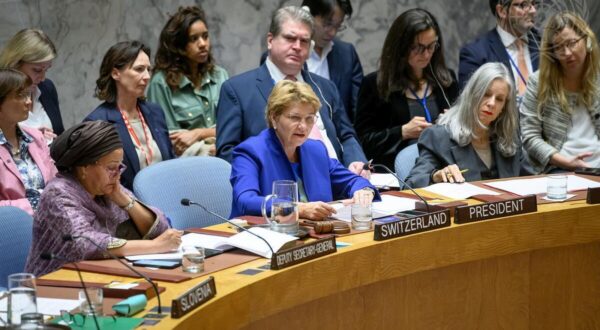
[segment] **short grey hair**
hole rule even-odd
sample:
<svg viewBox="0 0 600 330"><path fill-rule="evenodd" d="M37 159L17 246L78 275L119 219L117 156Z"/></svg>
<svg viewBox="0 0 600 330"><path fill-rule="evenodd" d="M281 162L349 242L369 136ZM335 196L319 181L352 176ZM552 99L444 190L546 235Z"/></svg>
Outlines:
<svg viewBox="0 0 600 330"><path fill-rule="evenodd" d="M304 24L310 28L311 32L311 38L314 31L314 21L309 9L307 9L295 6L287 6L277 9L279 10L275 11L272 17L270 26L269 31L273 36L278 36L281 32L283 23L289 20L300 22Z"/></svg>
<svg viewBox="0 0 600 330"><path fill-rule="evenodd" d="M503 156L507 157L515 155L519 145L516 100L516 93L512 76L504 64L497 62L484 64L474 72L454 106L446 113L440 116L438 124L446 126L452 139L461 146L465 146L471 143L476 136L474 131L478 127L483 129L487 128L479 121L479 107L488 89L495 80L500 79L507 83L509 89L506 101L502 112L489 128L491 138L497 138L498 149Z"/></svg>

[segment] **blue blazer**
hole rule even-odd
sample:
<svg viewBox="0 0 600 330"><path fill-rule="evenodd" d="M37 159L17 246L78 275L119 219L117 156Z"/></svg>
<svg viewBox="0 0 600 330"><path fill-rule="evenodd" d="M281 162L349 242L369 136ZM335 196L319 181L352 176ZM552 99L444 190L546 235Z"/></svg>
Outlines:
<svg viewBox="0 0 600 330"><path fill-rule="evenodd" d="M83 120L88 121L100 120L112 123L115 125L123 145L124 153L124 158L123 163L128 167L121 176L121 184L130 190L133 190L133 183L135 175L140 171L139 159L135 147L120 113L117 109L115 104L105 102L100 105ZM138 104L152 135L158 146L162 156L163 160L172 159L176 157L173 151L169 135L163 110L157 104L139 100Z"/></svg>
<svg viewBox="0 0 600 330"><path fill-rule="evenodd" d="M466 45L460 49L459 64L459 71L458 76L460 89L462 89L472 74L482 65L489 62L501 62L508 68L512 77L512 66L510 62L508 54L495 27L474 41ZM539 51L540 37L537 31L533 29L528 33L528 45L533 72L538 71L539 59Z"/></svg>
<svg viewBox="0 0 600 330"><path fill-rule="evenodd" d="M64 127L60 111L58 98L56 89L54 84L50 79L46 79L37 85L41 92L39 100L45 111L49 117L52 124L54 133L60 135L64 131Z"/></svg>
<svg viewBox="0 0 600 330"><path fill-rule="evenodd" d="M337 38L334 38L332 51L327 56L327 60L330 79L337 87L348 116L351 122L355 122L356 110L358 95L363 78L363 69L361 63L355 48L351 43L344 42ZM261 57L260 64L262 65L265 61L268 53L264 52Z"/></svg>
<svg viewBox="0 0 600 330"><path fill-rule="evenodd" d="M274 180L289 180L296 181L294 173L281 144L273 129L265 129L258 135L247 139L233 150L232 172L230 180L233 188L232 213L230 218L246 215L261 215L261 206L265 196L271 194ZM349 171L338 161L329 157L325 145L320 141L308 139L298 149L303 183L308 200L328 202L334 200L351 198L354 192L368 186L376 192L377 191L369 181ZM380 199L379 194L375 198Z"/></svg>
<svg viewBox="0 0 600 330"><path fill-rule="evenodd" d="M227 161L231 162L233 148L249 137L257 135L266 128L265 111L268 99L274 84L265 63L258 68L241 74L231 78L222 85L216 113L217 119L217 155ZM329 138L333 145L339 160L346 166L355 161L367 162L365 156L357 138L356 133L344 109L336 87L331 81L317 75L309 73L303 70L302 75L304 79L313 89L322 103L320 114Z"/></svg>

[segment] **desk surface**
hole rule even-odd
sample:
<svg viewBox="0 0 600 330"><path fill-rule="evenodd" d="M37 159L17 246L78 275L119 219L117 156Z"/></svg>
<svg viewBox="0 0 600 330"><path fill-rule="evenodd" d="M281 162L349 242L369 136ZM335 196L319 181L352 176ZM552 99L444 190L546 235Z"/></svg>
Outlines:
<svg viewBox="0 0 600 330"><path fill-rule="evenodd" d="M539 212L461 225L381 242L373 241L373 232L338 238L353 245L339 249L337 253L279 271L265 270L255 275L240 275L240 271L257 268L266 264L267 259L261 259L214 273L218 294L212 300L180 319L165 318L159 324L161 328L195 329L262 328L309 328L313 327L360 328L560 328L600 327L600 205L588 205L583 201L539 205ZM206 276L180 283L158 282L167 289L161 296L163 306L170 306L171 300L206 278ZM51 279L78 280L74 271L61 270L43 277ZM86 281L132 280L93 273L83 273ZM156 298L149 301L148 309L156 305Z"/></svg>

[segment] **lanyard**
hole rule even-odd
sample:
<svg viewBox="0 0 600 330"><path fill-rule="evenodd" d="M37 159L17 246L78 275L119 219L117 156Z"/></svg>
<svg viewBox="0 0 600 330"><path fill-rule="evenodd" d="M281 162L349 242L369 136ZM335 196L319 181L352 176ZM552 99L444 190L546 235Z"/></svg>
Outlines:
<svg viewBox="0 0 600 330"><path fill-rule="evenodd" d="M417 101L420 103L424 110L427 122L432 123L432 120L431 115L427 106L427 95L429 88L429 84L427 83L423 96L423 98L419 98L416 92L412 88L408 88Z"/></svg>
<svg viewBox="0 0 600 330"><path fill-rule="evenodd" d="M514 60L508 51L509 50L506 50L509 60L514 69L516 70L522 82L526 85L526 81L520 70L518 66L515 62Z"/></svg>
<svg viewBox="0 0 600 330"><path fill-rule="evenodd" d="M130 135L133 139L133 141L136 147L139 148L144 155L146 159L146 163L149 167L153 158L153 154L152 149L150 146L150 141L147 134L146 125L144 118L138 106L136 108L139 117L141 121L142 127L144 134L145 141L147 145L145 149L137 136L136 132L134 131L129 122L127 114L117 107L118 111L119 110Z"/></svg>

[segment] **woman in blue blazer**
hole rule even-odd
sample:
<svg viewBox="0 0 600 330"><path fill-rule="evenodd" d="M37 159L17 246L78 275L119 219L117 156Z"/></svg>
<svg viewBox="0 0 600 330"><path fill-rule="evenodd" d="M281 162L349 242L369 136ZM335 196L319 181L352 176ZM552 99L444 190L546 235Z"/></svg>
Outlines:
<svg viewBox="0 0 600 330"><path fill-rule="evenodd" d="M158 105L144 100L145 91L150 79L150 49L138 41L118 42L111 47L104 57L100 70L100 77L97 81L96 96L101 100L106 101L86 117L84 121L102 120L113 123L116 127L123 144L124 158L123 163L128 167L121 176L121 184L131 190L135 175L142 169L160 161L175 158L172 146L169 137L163 111Z"/></svg>
<svg viewBox="0 0 600 330"><path fill-rule="evenodd" d="M351 172L336 160L329 157L325 145L320 141L307 138L317 118L320 102L310 86L304 83L283 80L276 84L268 100L266 118L269 127L256 136L247 139L233 150L231 182L233 189L232 217L244 215L260 215L263 201L266 195L271 194L273 180L290 180L298 182L299 198L299 214L301 218L319 220L329 216L336 211L325 202L341 199L352 198L357 203L369 202L375 197L379 197L374 187L365 179Z"/></svg>

